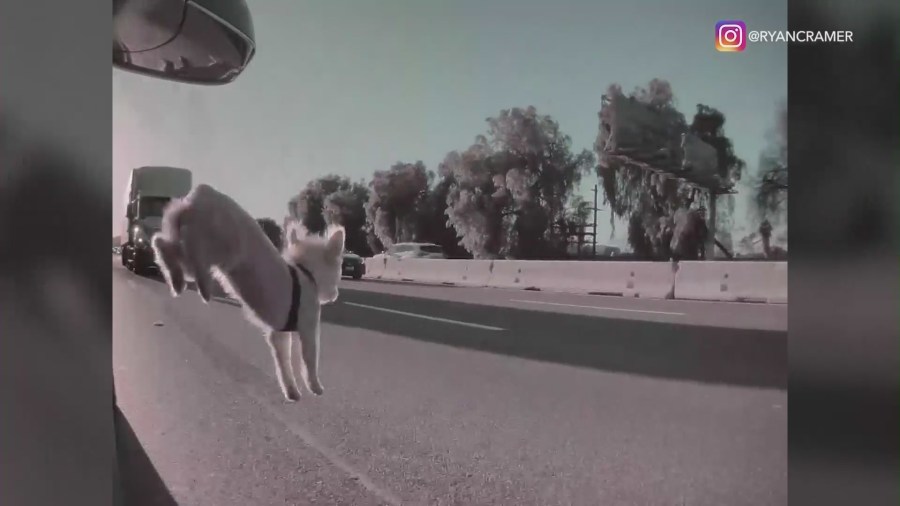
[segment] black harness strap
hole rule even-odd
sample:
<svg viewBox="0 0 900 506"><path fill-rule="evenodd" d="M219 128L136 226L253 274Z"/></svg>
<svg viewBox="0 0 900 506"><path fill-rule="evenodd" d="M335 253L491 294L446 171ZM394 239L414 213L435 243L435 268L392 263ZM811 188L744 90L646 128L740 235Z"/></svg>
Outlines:
<svg viewBox="0 0 900 506"><path fill-rule="evenodd" d="M311 272L304 266L300 264L290 265L292 264L286 264L290 273L292 281L292 290L291 303L286 325L280 330L283 332L291 332L297 330L301 292L301 286L297 274L298 268L312 283L315 287L316 282Z"/></svg>

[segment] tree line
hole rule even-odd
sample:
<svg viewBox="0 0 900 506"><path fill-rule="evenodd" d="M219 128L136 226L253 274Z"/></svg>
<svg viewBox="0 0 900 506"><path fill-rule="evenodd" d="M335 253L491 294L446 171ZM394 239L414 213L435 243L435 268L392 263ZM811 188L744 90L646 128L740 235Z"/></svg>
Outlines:
<svg viewBox="0 0 900 506"><path fill-rule="evenodd" d="M476 136L472 145L462 150L450 151L434 170L419 161L401 161L374 173L368 181L330 174L310 181L288 204L288 216L312 233L322 233L331 223L345 226L347 249L366 257L399 242L427 242L441 245L451 258L559 259L567 257L567 247L575 230L589 221L592 205L573 193L584 176L596 175L601 183L603 199L611 211L610 219L626 219L628 225L628 241L637 258L664 259L673 254L669 244L679 244L688 250L702 244L703 216L697 213L696 191L676 179L661 179L628 166L601 162L605 137L602 113L595 150L574 151L570 138L553 118L531 107L506 109L487 119L487 131ZM725 116L717 109L700 103L690 125L674 106L674 97L667 82L656 78L645 88L636 88L628 97L651 106L671 118L677 128L694 133L717 151L720 176L733 182L740 179L745 163L734 155L731 141L724 133ZM783 185L771 185L772 175L762 175L753 200L762 211L777 212L781 204L773 189L786 192L786 176ZM717 214L725 229L730 225L728 204ZM782 154L777 148L770 148L766 156ZM614 84L607 93L621 93L621 88Z"/></svg>

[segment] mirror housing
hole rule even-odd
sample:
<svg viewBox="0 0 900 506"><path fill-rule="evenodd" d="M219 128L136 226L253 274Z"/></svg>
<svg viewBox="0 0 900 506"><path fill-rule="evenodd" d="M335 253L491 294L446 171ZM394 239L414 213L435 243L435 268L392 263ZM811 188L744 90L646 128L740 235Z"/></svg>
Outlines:
<svg viewBox="0 0 900 506"><path fill-rule="evenodd" d="M113 67L153 77L194 84L219 85L234 81L245 69L255 54L255 43L252 19L245 0L113 0Z"/></svg>

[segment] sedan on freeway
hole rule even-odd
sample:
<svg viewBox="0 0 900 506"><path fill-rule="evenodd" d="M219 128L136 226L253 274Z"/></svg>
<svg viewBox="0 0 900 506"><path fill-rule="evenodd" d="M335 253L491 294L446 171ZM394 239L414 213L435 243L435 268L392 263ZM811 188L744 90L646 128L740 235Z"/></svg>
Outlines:
<svg viewBox="0 0 900 506"><path fill-rule="evenodd" d="M356 280L360 279L365 273L365 264L363 258L349 251L343 254L342 265L342 276L346 276L351 277Z"/></svg>
<svg viewBox="0 0 900 506"><path fill-rule="evenodd" d="M446 259L447 256L442 246L431 243L420 243L408 242L406 243L397 243L392 245L383 253L375 256L385 256L399 258L439 259Z"/></svg>

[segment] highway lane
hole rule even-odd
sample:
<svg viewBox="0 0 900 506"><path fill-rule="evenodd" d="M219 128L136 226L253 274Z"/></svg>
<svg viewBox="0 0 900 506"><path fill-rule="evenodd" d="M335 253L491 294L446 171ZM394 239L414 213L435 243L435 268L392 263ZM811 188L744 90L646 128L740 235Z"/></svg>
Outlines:
<svg viewBox="0 0 900 506"><path fill-rule="evenodd" d="M305 395L296 405L282 402L267 347L258 332L243 320L240 309L225 303L203 304L194 292L173 300L159 281L135 276L116 265L114 275L114 368L120 409L175 501L180 504L237 505L260 504L536 504L603 504L778 505L787 503L787 395L783 388L786 372L784 332L670 324L420 298L343 288L340 303L324 311L322 364L325 396Z"/></svg>
<svg viewBox="0 0 900 506"><path fill-rule="evenodd" d="M484 304L494 306L520 308L538 311L547 311L645 321L662 322L716 327L787 331L787 304L738 303L707 301L666 300L525 290L521 289L490 289L402 282L388 282L364 280L356 281L347 279L344 286L354 290L462 302Z"/></svg>

